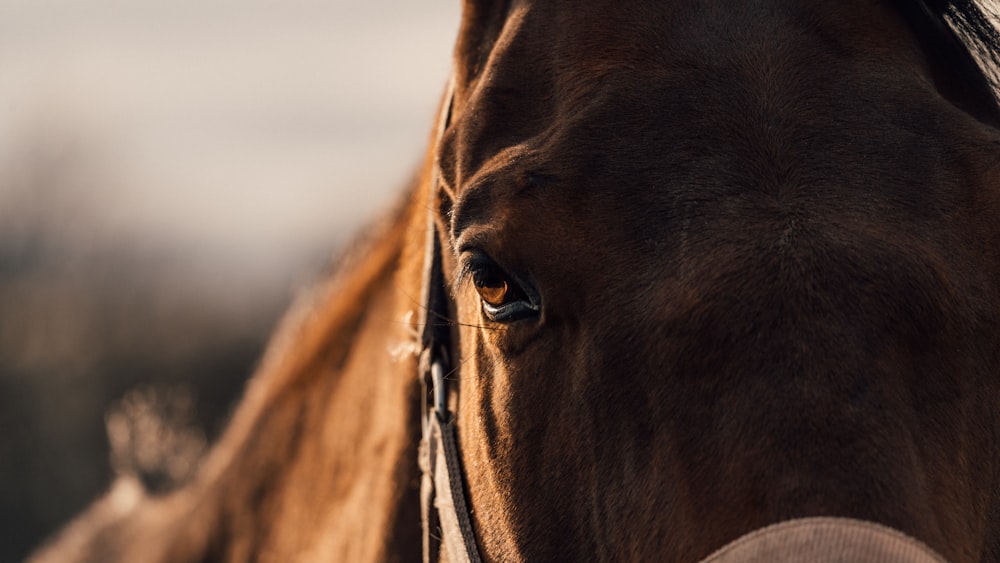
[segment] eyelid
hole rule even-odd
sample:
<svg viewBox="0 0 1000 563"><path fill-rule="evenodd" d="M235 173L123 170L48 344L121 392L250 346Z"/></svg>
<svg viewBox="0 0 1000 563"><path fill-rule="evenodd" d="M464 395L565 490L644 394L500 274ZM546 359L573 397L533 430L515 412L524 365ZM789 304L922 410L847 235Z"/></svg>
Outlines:
<svg viewBox="0 0 1000 563"><path fill-rule="evenodd" d="M454 277L454 281L451 288L453 296L457 296L462 286L471 283L475 269L475 265L477 261L475 256L471 257L466 256L470 252L474 252L478 253L478 251L470 251L462 251L458 266L458 271Z"/></svg>
<svg viewBox="0 0 1000 563"><path fill-rule="evenodd" d="M453 292L457 292L463 284L472 283L472 278L477 268L488 267L492 267L497 268L506 275L507 270L502 267L485 252L476 247L465 245L459 249L459 256L457 273L454 277Z"/></svg>

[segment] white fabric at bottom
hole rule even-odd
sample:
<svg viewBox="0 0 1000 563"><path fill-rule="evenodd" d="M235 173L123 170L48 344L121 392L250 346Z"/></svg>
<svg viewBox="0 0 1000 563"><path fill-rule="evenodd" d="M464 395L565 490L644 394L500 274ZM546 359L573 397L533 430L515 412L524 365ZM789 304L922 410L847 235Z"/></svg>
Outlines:
<svg viewBox="0 0 1000 563"><path fill-rule="evenodd" d="M764 563L787 562L833 563L946 563L945 559L919 541L891 528L875 523L845 518L815 517L787 521L756 530L741 537L723 547L700 563Z"/></svg>

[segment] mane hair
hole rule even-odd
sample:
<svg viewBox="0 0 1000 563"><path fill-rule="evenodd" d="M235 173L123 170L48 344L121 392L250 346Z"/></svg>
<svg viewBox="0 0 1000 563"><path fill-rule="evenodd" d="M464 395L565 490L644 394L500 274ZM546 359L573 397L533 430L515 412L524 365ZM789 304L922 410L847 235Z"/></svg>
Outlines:
<svg viewBox="0 0 1000 563"><path fill-rule="evenodd" d="M940 75L934 76L942 93L958 106L993 126L1000 126L1000 106L997 94L1000 87L1000 34L994 22L998 19L993 6L976 0L891 0L911 27L932 65L938 67Z"/></svg>
<svg viewBox="0 0 1000 563"><path fill-rule="evenodd" d="M967 41L967 47L974 55L978 55L987 66L987 78L994 87L997 82L997 70L1000 66L1000 34L991 18L996 18L996 14L986 12L993 12L993 8L988 9L974 0L926 0L925 3L934 16L951 24L958 34Z"/></svg>

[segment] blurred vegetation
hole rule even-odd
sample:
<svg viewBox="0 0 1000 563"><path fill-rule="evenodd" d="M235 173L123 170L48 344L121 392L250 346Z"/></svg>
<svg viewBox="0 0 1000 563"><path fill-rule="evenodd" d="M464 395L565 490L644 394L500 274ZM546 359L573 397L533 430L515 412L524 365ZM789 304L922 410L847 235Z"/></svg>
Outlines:
<svg viewBox="0 0 1000 563"><path fill-rule="evenodd" d="M110 231L101 223L101 206L110 203L101 197L110 178L84 144L43 139L6 154L0 162L0 483L0 561L17 561L109 487L115 469L139 473L151 490L163 492L190 474L204 445L219 433L275 322L292 295L291 285L261 280L220 251L176 247ZM116 446L114 455L109 451L109 431Z"/></svg>

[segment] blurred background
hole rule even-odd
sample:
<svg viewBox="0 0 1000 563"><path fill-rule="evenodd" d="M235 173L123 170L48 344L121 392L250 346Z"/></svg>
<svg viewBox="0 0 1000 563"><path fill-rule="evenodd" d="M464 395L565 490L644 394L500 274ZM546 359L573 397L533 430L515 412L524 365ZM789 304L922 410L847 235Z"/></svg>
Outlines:
<svg viewBox="0 0 1000 563"><path fill-rule="evenodd" d="M115 468L139 472L152 490L166 490L189 475L203 449L217 436L280 315L300 289L320 279L356 229L391 204L420 159L447 75L459 14L458 0L0 0L0 561L17 561L108 487ZM163 446L152 453L126 447L139 433ZM118 447L110 454L108 429Z"/></svg>

